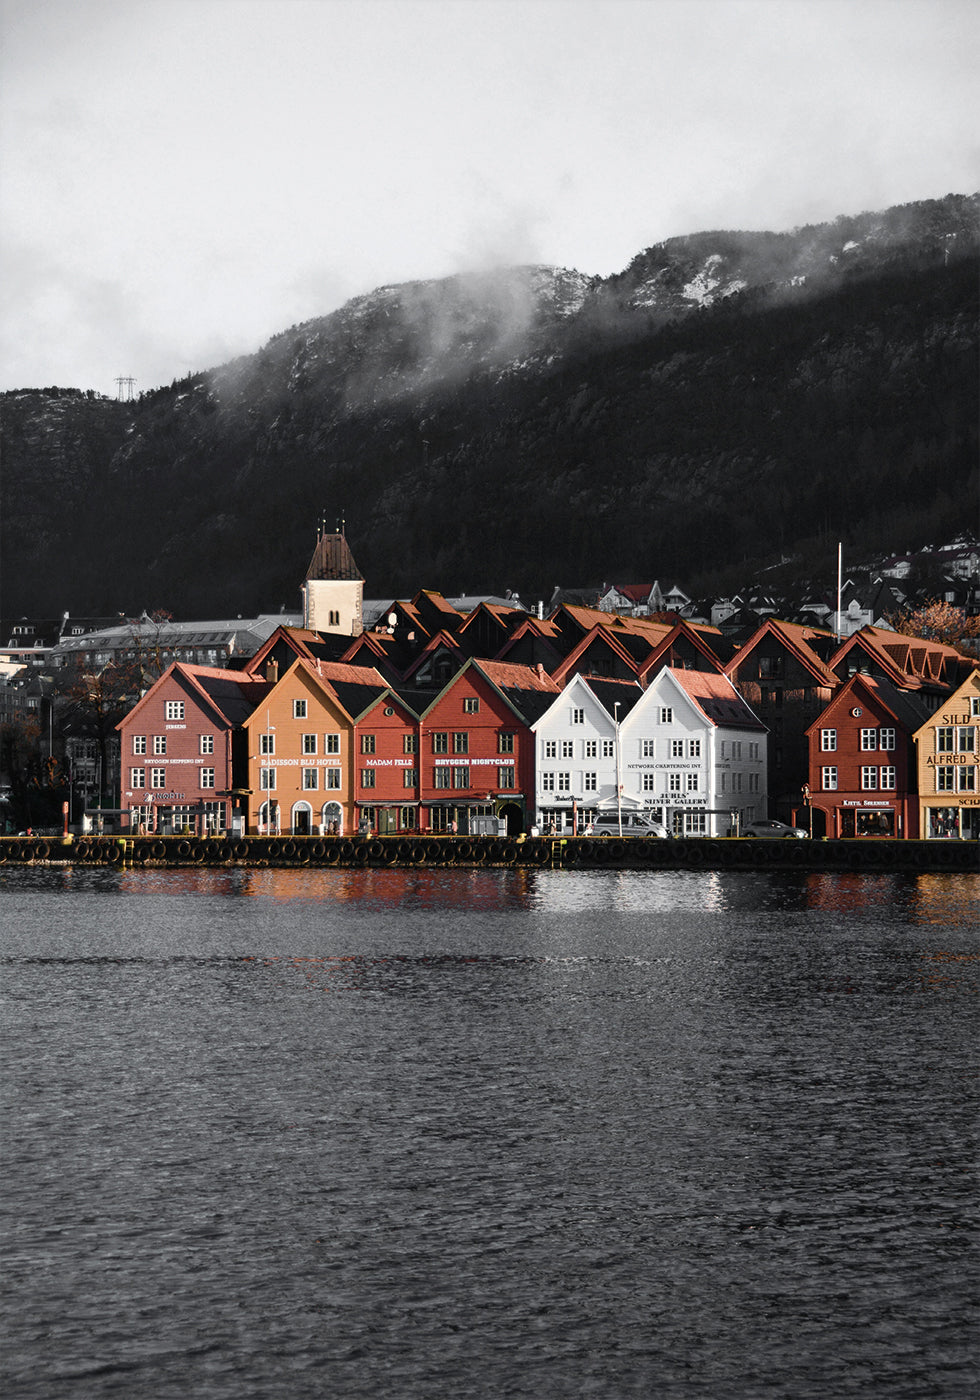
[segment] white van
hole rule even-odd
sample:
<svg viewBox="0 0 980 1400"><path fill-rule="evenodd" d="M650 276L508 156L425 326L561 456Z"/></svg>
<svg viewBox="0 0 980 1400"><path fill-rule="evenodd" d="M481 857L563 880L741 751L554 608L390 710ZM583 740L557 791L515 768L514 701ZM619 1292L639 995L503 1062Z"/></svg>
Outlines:
<svg viewBox="0 0 980 1400"><path fill-rule="evenodd" d="M634 837L668 839L668 833L665 827L642 813L624 812L621 817L623 838ZM605 812L597 815L587 833L593 836L620 837L620 818L617 812Z"/></svg>

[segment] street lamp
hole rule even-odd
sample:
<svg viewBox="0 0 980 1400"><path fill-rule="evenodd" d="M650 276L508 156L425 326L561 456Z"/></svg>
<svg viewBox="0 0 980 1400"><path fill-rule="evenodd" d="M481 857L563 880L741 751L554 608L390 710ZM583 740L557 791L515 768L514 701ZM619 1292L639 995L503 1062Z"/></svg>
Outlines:
<svg viewBox="0 0 980 1400"><path fill-rule="evenodd" d="M622 793L621 770L620 734L619 709L622 702L613 702L615 730L616 783L617 797L617 808L619 837L622 838Z"/></svg>

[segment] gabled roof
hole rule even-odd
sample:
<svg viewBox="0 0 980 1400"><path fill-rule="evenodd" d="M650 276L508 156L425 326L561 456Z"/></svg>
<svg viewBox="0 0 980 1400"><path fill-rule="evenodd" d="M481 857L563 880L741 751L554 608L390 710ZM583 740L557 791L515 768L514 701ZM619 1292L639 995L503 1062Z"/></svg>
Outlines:
<svg viewBox="0 0 980 1400"><path fill-rule="evenodd" d="M787 648L812 675L818 684L836 689L840 680L827 663L822 660L810 642L828 636L826 631L767 617L751 636L733 655L724 668L725 676L731 676L758 645L770 637L774 638Z"/></svg>
<svg viewBox="0 0 980 1400"><path fill-rule="evenodd" d="M832 656L829 664L835 668L841 665L854 650L863 651L897 684L905 688L917 689L924 685L939 689L948 689L956 685L975 663L952 647L936 642L908 636L888 629L864 626L848 638Z"/></svg>
<svg viewBox="0 0 980 1400"><path fill-rule="evenodd" d="M430 704L420 711L420 717L424 718L439 700L469 671L474 671L484 679L523 723L531 724L552 702L561 689L547 674L542 667L530 667L503 662L469 659L457 674L435 695Z"/></svg>
<svg viewBox="0 0 980 1400"><path fill-rule="evenodd" d="M615 706L619 705L619 720L624 719L642 697L644 691L636 681L609 679L601 677L579 675L578 679L591 691L604 710L615 720L617 712Z"/></svg>
<svg viewBox="0 0 980 1400"><path fill-rule="evenodd" d="M693 627L686 619L680 618L669 629L666 634L645 659L639 669L639 677L641 684L645 684L653 671L681 639L688 641L692 646L709 663L709 670L719 673L723 670L721 659L705 639L705 633L721 641L721 633L717 628L706 626Z"/></svg>
<svg viewBox="0 0 980 1400"><path fill-rule="evenodd" d="M543 666L531 667L496 661L479 661L472 663L506 700L526 724L530 725L548 708L562 689L545 671Z"/></svg>
<svg viewBox="0 0 980 1400"><path fill-rule="evenodd" d="M128 724L155 699L159 689L174 682L195 698L204 711L228 727L236 728L246 721L272 688L268 682L246 673L176 662L169 667L115 728L119 729Z"/></svg>
<svg viewBox="0 0 980 1400"><path fill-rule="evenodd" d="M432 635L404 671L401 679L408 680L420 670L425 662L431 659L441 650L447 652L460 666L467 657L466 652L453 635L440 629Z"/></svg>
<svg viewBox="0 0 980 1400"><path fill-rule="evenodd" d="M765 732L766 728L736 690L726 675L716 672L704 672L668 667L668 673L709 722L716 726L746 728Z"/></svg>
<svg viewBox="0 0 980 1400"><path fill-rule="evenodd" d="M898 726L910 734L914 734L930 716L930 709L917 694L895 686L885 680L856 673L841 687L822 713L805 731L808 735L821 727L826 727L829 714L840 709L846 710L851 699L857 694L864 694L876 698L896 721Z"/></svg>
<svg viewBox="0 0 980 1400"><path fill-rule="evenodd" d="M264 683L266 695L281 687L290 687L298 673L303 674L336 703L353 723L389 688L387 682L376 668L357 666L339 662L313 660L299 656L275 683Z"/></svg>
<svg viewBox="0 0 980 1400"><path fill-rule="evenodd" d="M598 645L614 653L626 669L636 675L637 663L619 637L603 624L595 624L580 640L560 663L553 668L552 678L560 684L579 669L583 657Z"/></svg>
<svg viewBox="0 0 980 1400"><path fill-rule="evenodd" d="M648 602L653 586L650 582L646 584L609 584L603 593L603 597L607 597L609 593L615 592L627 599L635 605Z"/></svg>

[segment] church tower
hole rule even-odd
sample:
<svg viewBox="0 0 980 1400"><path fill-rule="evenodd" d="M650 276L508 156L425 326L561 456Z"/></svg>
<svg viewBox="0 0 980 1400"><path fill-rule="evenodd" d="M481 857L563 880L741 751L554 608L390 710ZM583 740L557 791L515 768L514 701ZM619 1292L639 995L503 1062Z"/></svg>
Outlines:
<svg viewBox="0 0 980 1400"><path fill-rule="evenodd" d="M302 587L304 627L310 630L355 636L363 631L363 577L358 570L345 536L343 521L335 533L327 533L321 518L317 544Z"/></svg>

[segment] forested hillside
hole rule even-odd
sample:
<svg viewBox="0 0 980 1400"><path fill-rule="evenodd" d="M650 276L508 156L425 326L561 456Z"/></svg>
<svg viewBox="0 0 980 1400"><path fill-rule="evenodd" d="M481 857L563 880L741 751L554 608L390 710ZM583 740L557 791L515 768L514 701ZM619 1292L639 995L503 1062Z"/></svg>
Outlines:
<svg viewBox="0 0 980 1400"><path fill-rule="evenodd" d="M950 197L787 234L701 234L646 250L618 277L606 281L556 269L510 269L498 275L387 288L274 338L260 353L150 393L130 405L54 389L6 394L3 403L3 613L109 612L166 606L179 617L295 607L319 516L343 517L370 596L407 594L424 585L455 593L516 589L529 599L548 595L555 584L682 577L687 587L788 554L824 556L843 540L852 559L874 550L907 550L974 525L978 487L977 198Z"/></svg>

